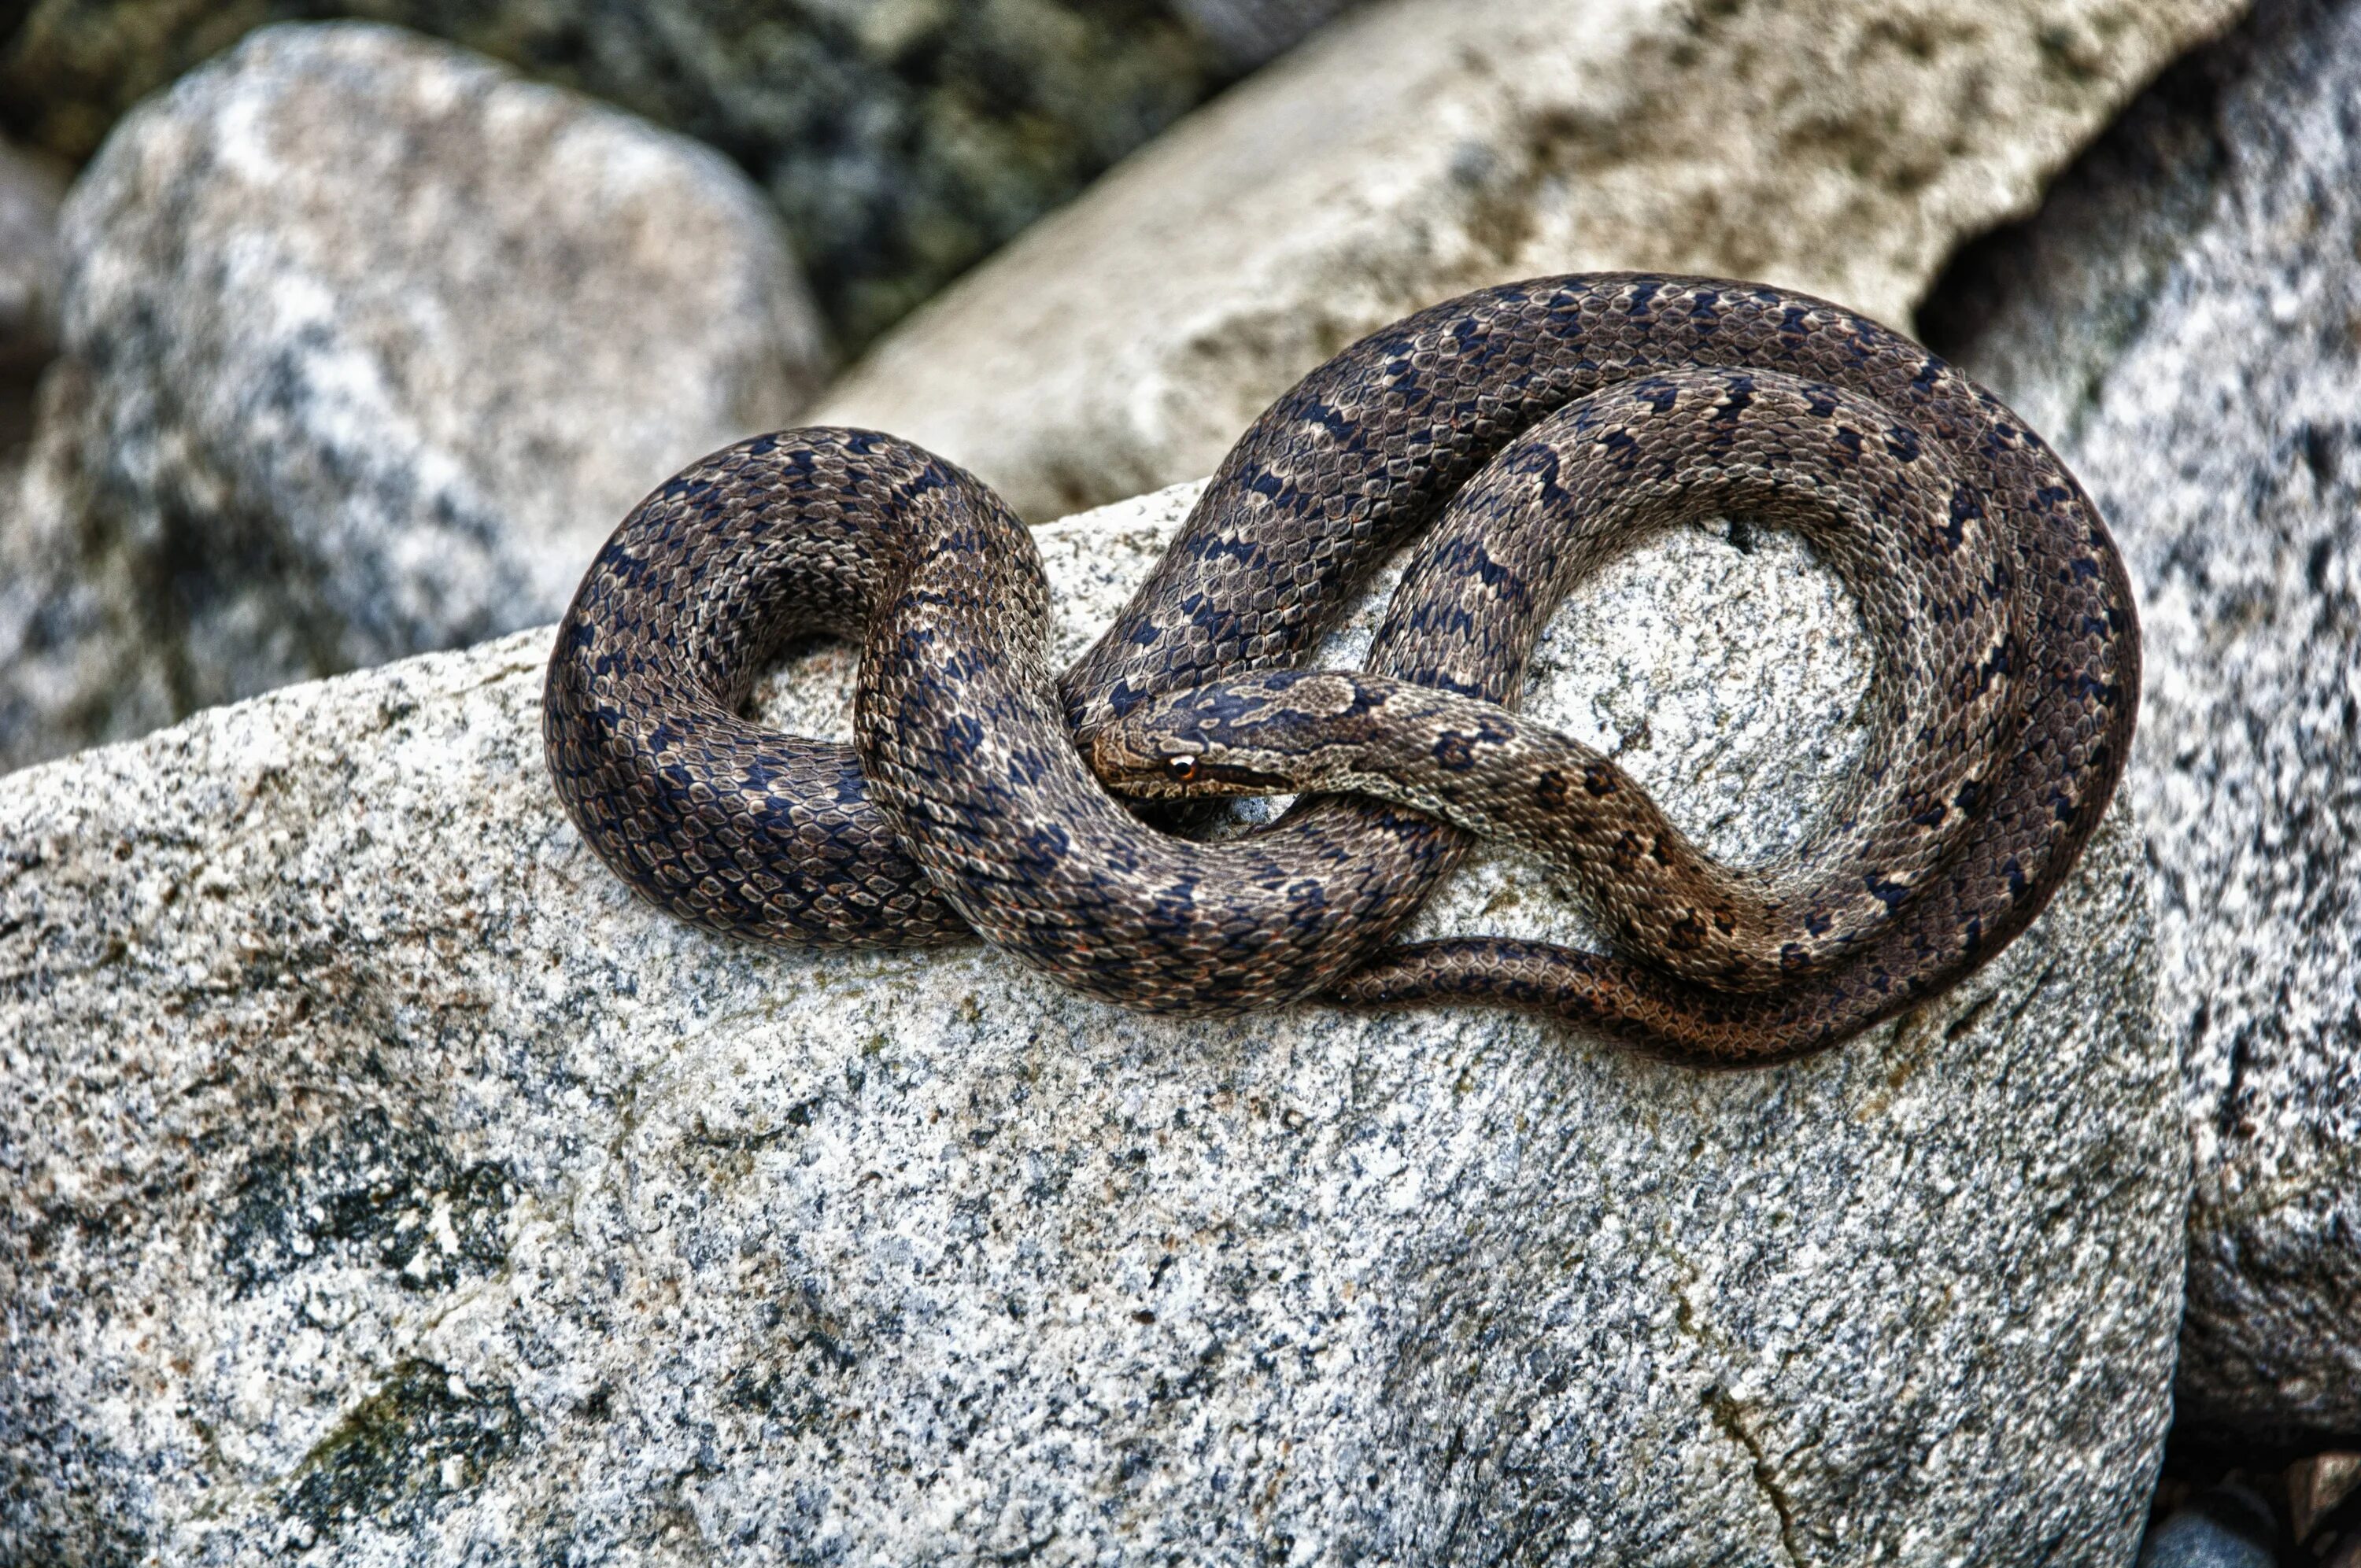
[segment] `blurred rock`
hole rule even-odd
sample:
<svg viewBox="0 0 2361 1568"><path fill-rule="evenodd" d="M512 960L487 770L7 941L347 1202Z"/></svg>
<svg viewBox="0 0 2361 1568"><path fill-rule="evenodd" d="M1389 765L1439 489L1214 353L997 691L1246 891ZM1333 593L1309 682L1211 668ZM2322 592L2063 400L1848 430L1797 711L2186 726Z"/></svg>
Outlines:
<svg viewBox="0 0 2361 1568"><path fill-rule="evenodd" d="M484 637L556 615L598 543L643 492L697 455L790 418L819 376L818 328L773 214L736 170L710 151L416 35L358 24L263 31L128 118L75 186L66 207L64 355L49 375L29 472L0 532L0 767L128 733L278 684Z"/></svg>
<svg viewBox="0 0 2361 1568"><path fill-rule="evenodd" d="M2243 9L2239 0L1828 0L1806 5L1688 5L1676 0L1394 0L1345 19L1173 131L944 294L873 348L820 403L819 418L889 429L965 464L1036 518L1204 473L1272 398L1347 343L1422 306L1487 283L1585 269L1646 268L1736 275L1812 290L1892 322L1903 322L1958 239L2034 208L2045 182L2158 67Z"/></svg>
<svg viewBox="0 0 2361 1568"><path fill-rule="evenodd" d="M2225 1486L2213 1488L2169 1516L2148 1533L2138 1556L2138 1568L2279 1568L2279 1558L2271 1546L2277 1528L2269 1505L2246 1486Z"/></svg>
<svg viewBox="0 0 2361 1568"><path fill-rule="evenodd" d="M1174 11L1217 50L1220 58L1241 72L1268 62L1339 16L1361 4L1363 0L1172 0Z"/></svg>
<svg viewBox="0 0 2361 1568"><path fill-rule="evenodd" d="M0 143L0 380L15 382L36 371L52 356L56 349L59 282L58 211L65 190L65 179L50 160Z"/></svg>
<svg viewBox="0 0 2361 1568"><path fill-rule="evenodd" d="M2292 1536L2299 1542L2323 1557L2338 1534L2339 1512L2361 1515L2361 1452L2331 1452L2307 1457L2289 1468L2286 1475ZM2361 1540L2361 1517L2344 1521L2355 1527L2357 1540Z"/></svg>
<svg viewBox="0 0 2361 1568"><path fill-rule="evenodd" d="M2173 1057L2155 1038L2145 880L2121 812L2033 932L1954 994L1830 1055L1755 1075L1698 1076L1499 1013L1346 1014L1309 1006L1227 1025L1148 1020L1068 994L982 949L808 957L710 938L635 904L566 826L543 773L537 711L547 631L291 689L0 782L0 1534L32 1560L247 1561L302 1548L342 1564L1043 1561L1335 1563L2125 1563L2133 1552L2167 1417L2187 1177ZM1689 532L1609 571L1548 632L1529 708L1608 746L1719 850L1760 853L1804 828L1822 782L1857 758L1863 655L1851 607L1792 539ZM1042 530L1071 656L1158 555L1190 497L1183 489ZM1579 938L1581 924L1537 874L1493 859L1455 879L1425 925ZM852 659L829 649L777 684L773 722L842 732Z"/></svg>
<svg viewBox="0 0 2361 1568"><path fill-rule="evenodd" d="M2187 1058L2187 1104L2199 1169L2179 1396L2187 1442L2283 1451L2361 1431L2361 5L2275 3L2158 85L2063 182L2037 218L1965 256L1929 308L1928 338L1993 386L2059 446L2111 521L2141 593L2147 646L2145 708L2127 784L2147 824L2162 930L2159 1008Z"/></svg>
<svg viewBox="0 0 2361 1568"><path fill-rule="evenodd" d="M60 274L58 214L66 181L49 159L0 142L0 532L5 534L32 427L35 378L56 353Z"/></svg>
<svg viewBox="0 0 2361 1568"><path fill-rule="evenodd" d="M86 157L127 106L267 20L355 17L396 23L454 40L705 140L740 160L775 197L840 340L858 345L1229 80L1282 49L1355 0L675 0L643 6L606 0L36 0L0 58L0 116L17 133L73 159Z"/></svg>

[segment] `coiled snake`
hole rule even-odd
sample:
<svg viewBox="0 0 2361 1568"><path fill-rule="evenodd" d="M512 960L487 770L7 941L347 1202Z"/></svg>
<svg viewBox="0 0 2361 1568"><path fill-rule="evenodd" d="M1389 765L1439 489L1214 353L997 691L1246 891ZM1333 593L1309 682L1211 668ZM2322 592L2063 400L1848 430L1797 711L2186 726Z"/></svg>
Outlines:
<svg viewBox="0 0 2361 1568"><path fill-rule="evenodd" d="M587 842L631 886L676 916L719 931L797 945L924 945L974 932L1077 990L1153 1012L1220 1014L1316 997L1362 1004L1453 1000L1535 1007L1660 1054L1713 1066L1770 1062L1826 1046L1954 984L2027 926L2064 878L2110 800L2129 745L2138 686L2136 620L2122 564L2090 499L2047 446L1989 393L1915 343L1831 304L1757 284L1620 273L1543 280L1470 293L1371 334L1303 378L1239 439L1167 554L1098 643L1062 677L1047 664L1048 587L1029 532L979 480L890 435L818 427L743 441L683 471L631 513L595 561L562 625L547 677L544 731L553 779ZM1513 718L1526 659L1552 607L1614 552L1680 521L1731 513L1795 526L1850 586L1873 636L1878 738L1815 842L1782 864L1730 871L1697 852L1609 760ZM1618 938L1610 955L1488 938L1399 946L1392 938L1470 841L1431 813L1525 840L1587 883ZM739 714L763 662L792 637L819 631L862 644L851 748L768 732ZM1266 828L1205 843L1151 828L1107 789L1099 771L1136 794L1367 790L1307 796ZM1412 539L1416 551L1361 674L1294 670L1384 559Z"/></svg>

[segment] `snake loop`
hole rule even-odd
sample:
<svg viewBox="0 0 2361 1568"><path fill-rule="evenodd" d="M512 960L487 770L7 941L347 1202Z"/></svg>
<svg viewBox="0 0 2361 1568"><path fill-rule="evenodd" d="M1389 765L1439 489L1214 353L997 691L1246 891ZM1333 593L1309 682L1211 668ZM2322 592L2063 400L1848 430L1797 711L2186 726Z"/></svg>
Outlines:
<svg viewBox="0 0 2361 1568"><path fill-rule="evenodd" d="M2098 824L2125 758L2137 692L2137 629L2123 567L2089 499L2048 448L1988 393L1910 341L1826 302L1750 283L1617 273L1543 280L1471 293L1370 335L1302 379L1240 438L1165 557L1098 643L1061 678L1048 663L1049 588L1028 532L984 486L944 460L875 433L815 428L745 441L685 470L628 517L587 574L551 657L544 719L552 777L586 840L634 888L678 916L717 930L798 945L926 944L972 931L1078 990L1147 1010L1215 1015L1322 996L1362 1004L1455 1000L1533 1006L1661 1054L1718 1066L1771 1061L1826 1046L1954 983L2031 923ZM1783 863L1732 872L1696 851L1610 762L1514 719L1525 662L1551 607L1612 554L1675 522L1733 511L1796 527L1853 590L1877 648L1875 740L1821 837ZM1469 843L1465 827L1517 837L1587 883L1616 929L1612 955L1488 938L1398 946L1391 939ZM852 748L779 736L738 716L761 662L795 634L856 638L862 648ZM1354 789L1305 798L1268 828L1209 844L1156 831L1109 792L1099 773L1134 792ZM1418 542L1364 674L1294 671L1390 553Z"/></svg>

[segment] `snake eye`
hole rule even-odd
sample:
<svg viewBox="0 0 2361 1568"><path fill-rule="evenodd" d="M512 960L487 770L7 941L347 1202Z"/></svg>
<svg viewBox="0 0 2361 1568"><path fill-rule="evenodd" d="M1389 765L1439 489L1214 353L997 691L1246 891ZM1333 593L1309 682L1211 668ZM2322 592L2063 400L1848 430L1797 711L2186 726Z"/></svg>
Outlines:
<svg viewBox="0 0 2361 1568"><path fill-rule="evenodd" d="M1166 764L1168 775L1171 782L1184 784L1193 782L1198 773L1198 760L1197 756L1185 754L1167 758Z"/></svg>

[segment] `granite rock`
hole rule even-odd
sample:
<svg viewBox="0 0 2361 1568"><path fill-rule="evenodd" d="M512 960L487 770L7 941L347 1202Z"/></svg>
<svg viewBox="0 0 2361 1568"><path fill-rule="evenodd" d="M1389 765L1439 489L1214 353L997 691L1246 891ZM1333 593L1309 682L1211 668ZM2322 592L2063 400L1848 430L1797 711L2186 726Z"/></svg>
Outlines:
<svg viewBox="0 0 2361 1568"><path fill-rule="evenodd" d="M1828 0L1790 6L1646 0L1392 0L1346 17L1181 125L944 293L873 348L818 405L822 419L891 430L970 466L1027 516L1043 517L1208 472L1251 418L1303 373L1362 334L1445 297L1502 280L1589 269L1642 268L1756 278L1827 295L1883 320L1902 323L1958 240L2034 208L2045 183L2165 61L2241 11L2240 0Z"/></svg>
<svg viewBox="0 0 2361 1568"><path fill-rule="evenodd" d="M773 213L733 167L710 151L413 33L338 23L264 30L129 117L75 185L64 209L64 352L47 378L25 481L0 525L0 767L149 728L204 705L425 649L458 646L559 613L588 554L645 490L696 455L790 418L819 378L818 326Z"/></svg>
<svg viewBox="0 0 2361 1568"><path fill-rule="evenodd" d="M2361 5L2276 4L2160 82L2060 185L2037 220L1982 243L1956 267L1928 314L1928 334L2052 435L2114 525L2142 598L2147 653L2143 718L2126 784L2146 821L2159 916L2159 1012L2187 1059L2186 1103L2198 1171L2179 1397L2188 1441L2280 1447L2361 1434Z"/></svg>
<svg viewBox="0 0 2361 1568"><path fill-rule="evenodd" d="M0 122L66 157L84 158L128 105L268 20L353 17L395 23L458 42L699 138L732 155L775 196L840 340L859 345L1223 84L1291 44L1354 0L674 0L650 5L609 0L33 0L14 37L0 46Z"/></svg>
<svg viewBox="0 0 2361 1568"><path fill-rule="evenodd" d="M2135 823L2120 810L2035 929L1953 994L1829 1055L1752 1075L1684 1072L1508 1014L1293 1009L1229 1025L1148 1020L1065 993L983 949L810 957L715 940L637 905L577 839L543 775L536 707L549 634L534 630L203 712L170 730L0 778L0 1539L22 1560L402 1562L1447 1563L2128 1563L2168 1416L2188 1174L2173 1055L2153 1028L2151 928ZM1808 828L1819 787L1860 753L1864 656L1850 604L1787 535L1690 530L1610 569L1552 625L1529 707L1608 748L1722 853L1763 853ZM1147 569L1191 498L1186 487L1041 531L1071 655ZM1516 861L1466 868L1424 926L1581 938L1580 913ZM843 733L851 657L829 648L787 669L759 700L774 723Z"/></svg>

